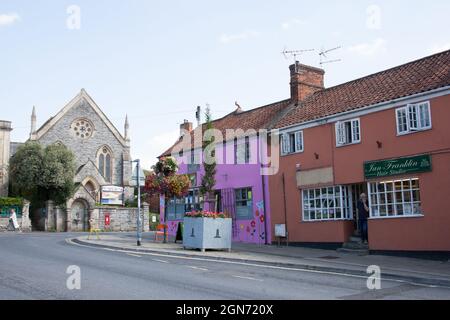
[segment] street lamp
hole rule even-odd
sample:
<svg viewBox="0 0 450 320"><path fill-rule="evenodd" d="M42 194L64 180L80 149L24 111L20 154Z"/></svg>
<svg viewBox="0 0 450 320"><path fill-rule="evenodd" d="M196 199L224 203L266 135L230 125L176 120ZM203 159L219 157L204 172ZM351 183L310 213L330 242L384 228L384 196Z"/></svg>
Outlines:
<svg viewBox="0 0 450 320"><path fill-rule="evenodd" d="M138 212L136 220L137 228L137 246L141 246L141 242L142 240L140 223L141 209L141 197L140 186L141 188L140 179L140 159L135 160L131 162L136 162L136 174L137 176L136 183L138 190Z"/></svg>

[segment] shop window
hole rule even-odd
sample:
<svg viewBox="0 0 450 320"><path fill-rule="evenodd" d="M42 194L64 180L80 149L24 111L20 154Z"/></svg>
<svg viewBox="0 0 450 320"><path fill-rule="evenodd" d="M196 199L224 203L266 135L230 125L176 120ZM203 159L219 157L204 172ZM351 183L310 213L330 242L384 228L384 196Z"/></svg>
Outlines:
<svg viewBox="0 0 450 320"><path fill-rule="evenodd" d="M430 105L428 101L423 103L415 104L410 104L405 107L400 108L396 109L397 134L406 134L429 129L431 128L431 118Z"/></svg>
<svg viewBox="0 0 450 320"><path fill-rule="evenodd" d="M253 202L252 189L250 188L244 188L240 189L235 189L236 214L236 219L239 220L249 220L253 218Z"/></svg>
<svg viewBox="0 0 450 320"><path fill-rule="evenodd" d="M168 220L171 221L178 220L182 220L184 217L186 212L199 211L203 210L203 196L201 196L199 189L191 189L185 197L181 198L174 198L170 199L168 204L167 211Z"/></svg>
<svg viewBox="0 0 450 320"><path fill-rule="evenodd" d="M358 143L361 142L361 138L360 119L354 119L346 121L338 122L335 124L336 130L336 140L337 146L341 146L345 145Z"/></svg>
<svg viewBox="0 0 450 320"><path fill-rule="evenodd" d="M407 180L402 180L368 183L370 215L372 217L390 217L407 216L422 215L419 183L419 179L405 179Z"/></svg>
<svg viewBox="0 0 450 320"><path fill-rule="evenodd" d="M167 210L167 217L169 221L180 220L182 220L184 216L185 212L185 210L184 199L180 198L173 198L169 200Z"/></svg>
<svg viewBox="0 0 450 320"><path fill-rule="evenodd" d="M281 135L281 147L282 155L285 155L293 153L303 152L304 150L303 135L303 131L297 131L295 132L285 133Z"/></svg>
<svg viewBox="0 0 450 320"><path fill-rule="evenodd" d="M303 190L303 221L319 221L340 220L351 219L352 205L350 187L344 186L335 186L331 187Z"/></svg>

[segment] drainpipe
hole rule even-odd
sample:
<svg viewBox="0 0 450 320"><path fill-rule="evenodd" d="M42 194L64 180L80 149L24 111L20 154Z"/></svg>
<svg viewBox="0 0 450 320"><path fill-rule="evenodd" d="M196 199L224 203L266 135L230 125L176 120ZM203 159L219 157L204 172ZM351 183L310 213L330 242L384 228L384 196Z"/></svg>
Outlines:
<svg viewBox="0 0 450 320"><path fill-rule="evenodd" d="M285 219L286 233L286 237L287 245L289 245L289 233L288 229L287 208L286 196L285 187L285 176L283 171L282 176L282 186L284 202L284 213Z"/></svg>
<svg viewBox="0 0 450 320"><path fill-rule="evenodd" d="M264 217L264 225L265 241L265 245L269 245L268 232L267 220L266 201L266 191L265 176L262 174L261 173L263 203ZM262 157L261 138L259 133L257 133L257 146L259 150L260 168L261 168L260 172L262 173L263 171Z"/></svg>

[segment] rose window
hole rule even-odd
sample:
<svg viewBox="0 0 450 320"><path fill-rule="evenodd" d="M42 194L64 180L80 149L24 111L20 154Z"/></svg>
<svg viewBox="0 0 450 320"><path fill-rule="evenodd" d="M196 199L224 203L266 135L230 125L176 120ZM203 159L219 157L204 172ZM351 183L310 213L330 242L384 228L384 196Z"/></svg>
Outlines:
<svg viewBox="0 0 450 320"><path fill-rule="evenodd" d="M78 137L82 139L86 139L92 136L93 132L93 126L91 122L85 119L76 119L72 124L71 128L74 134Z"/></svg>

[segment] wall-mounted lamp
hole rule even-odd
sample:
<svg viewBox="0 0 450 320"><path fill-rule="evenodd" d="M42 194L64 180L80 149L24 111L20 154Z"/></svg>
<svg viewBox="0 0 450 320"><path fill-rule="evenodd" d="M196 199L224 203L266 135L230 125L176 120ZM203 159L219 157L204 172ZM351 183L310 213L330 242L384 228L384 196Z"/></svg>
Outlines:
<svg viewBox="0 0 450 320"><path fill-rule="evenodd" d="M382 142L378 141L376 141L378 148L381 149L382 147Z"/></svg>
<svg viewBox="0 0 450 320"><path fill-rule="evenodd" d="M315 159L318 160L319 158L319 154L318 153L314 153Z"/></svg>

